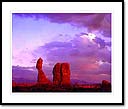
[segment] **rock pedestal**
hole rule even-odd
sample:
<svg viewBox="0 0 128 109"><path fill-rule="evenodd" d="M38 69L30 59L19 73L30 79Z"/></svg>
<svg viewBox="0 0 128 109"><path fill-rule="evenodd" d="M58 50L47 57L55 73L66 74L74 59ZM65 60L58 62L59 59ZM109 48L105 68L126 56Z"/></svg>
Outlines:
<svg viewBox="0 0 128 109"><path fill-rule="evenodd" d="M50 82L45 75L42 69L42 67L43 61L40 57L37 62L36 67L38 71L38 75L37 82L43 84L50 84Z"/></svg>

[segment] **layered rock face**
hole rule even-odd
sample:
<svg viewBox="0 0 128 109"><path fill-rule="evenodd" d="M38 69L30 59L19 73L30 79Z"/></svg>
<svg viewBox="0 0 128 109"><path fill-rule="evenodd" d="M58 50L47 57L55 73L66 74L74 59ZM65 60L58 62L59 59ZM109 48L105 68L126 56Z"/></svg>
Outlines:
<svg viewBox="0 0 128 109"><path fill-rule="evenodd" d="M45 75L42 69L42 67L43 61L40 57L37 62L36 67L38 71L38 75L37 82L43 84L50 84L50 82Z"/></svg>
<svg viewBox="0 0 128 109"><path fill-rule="evenodd" d="M53 84L58 86L62 86L60 85L65 86L71 85L70 84L70 65L67 63L58 63L54 66L53 71Z"/></svg>
<svg viewBox="0 0 128 109"><path fill-rule="evenodd" d="M70 85L70 65L67 63L58 63L54 66L53 71L53 84L57 86L66 86ZM37 82L43 84L47 84L51 83L47 78L44 73L42 69L42 67L43 61L40 57L37 62L36 67L38 71L38 75Z"/></svg>
<svg viewBox="0 0 128 109"><path fill-rule="evenodd" d="M53 71L53 84L59 86L61 82L61 71L60 73L61 69L61 63L58 63L54 66Z"/></svg>
<svg viewBox="0 0 128 109"><path fill-rule="evenodd" d="M61 66L61 85L70 85L70 65L67 63L62 63Z"/></svg>

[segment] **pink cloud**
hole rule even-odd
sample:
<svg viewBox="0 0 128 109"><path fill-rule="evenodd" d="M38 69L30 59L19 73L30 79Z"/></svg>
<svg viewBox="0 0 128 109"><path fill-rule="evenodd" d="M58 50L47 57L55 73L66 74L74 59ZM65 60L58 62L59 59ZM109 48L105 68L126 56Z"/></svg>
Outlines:
<svg viewBox="0 0 128 109"><path fill-rule="evenodd" d="M80 68L87 71L91 71L95 70L99 68L99 65L94 63L92 64L88 64L80 65Z"/></svg>
<svg viewBox="0 0 128 109"><path fill-rule="evenodd" d="M100 38L96 36L94 40L90 41L87 37L81 37L81 35L87 35L86 33L82 33L79 35L74 36L74 38L65 42L63 40L61 41L54 41L47 43L43 43L42 46L38 46L38 48L33 51L34 50L21 50L18 55L13 56L13 61L17 61L18 62L13 62L22 65L22 66L35 65L36 59L36 58L41 57L44 59L44 64L43 68L49 78L52 78L52 69L56 62L69 62L71 67L71 78L81 79L87 81L95 81L97 82L102 80L103 79L110 80L111 78L111 50L108 50L106 46L112 47L111 46L111 41L109 42L105 42L105 40ZM68 23L79 28L84 27L88 29L88 32L92 32L95 30L99 32L103 35L103 37L111 38L111 14L93 14L83 14L66 14L62 13L62 14L55 13L53 14L21 14L20 17L30 17L38 19L44 18L48 20L52 23ZM99 62L100 61L104 62L100 66L99 64L95 62ZM63 36L59 32L59 36ZM98 44L99 45L101 46L99 48ZM20 56L22 57L17 57ZM22 68L21 71L23 70Z"/></svg>
<svg viewBox="0 0 128 109"><path fill-rule="evenodd" d="M48 61L52 69L54 65L54 64L58 62L69 62L71 67L71 77L72 79L76 79L78 78L84 80L92 81L95 80L95 82L102 81L100 80L105 79L110 80L111 78L111 51L110 51L106 48L101 48L95 43L91 42L87 39L85 37L85 40L87 40L85 44L84 40L80 36L76 36L73 40L66 42L52 42L40 47L35 51L44 51L46 56L47 61ZM102 60L102 64L98 64L97 62ZM102 44L102 39L101 42ZM100 74L105 74L103 75Z"/></svg>

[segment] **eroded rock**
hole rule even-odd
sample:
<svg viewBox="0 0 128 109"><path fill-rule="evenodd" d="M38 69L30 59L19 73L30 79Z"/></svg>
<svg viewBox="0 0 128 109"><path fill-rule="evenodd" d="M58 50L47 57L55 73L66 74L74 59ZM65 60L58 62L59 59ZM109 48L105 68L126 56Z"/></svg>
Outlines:
<svg viewBox="0 0 128 109"><path fill-rule="evenodd" d="M60 86L61 80L61 71L60 73L61 69L61 63L57 63L57 65L56 63L53 69L53 84L58 86L59 84Z"/></svg>
<svg viewBox="0 0 128 109"><path fill-rule="evenodd" d="M39 58L37 62L36 67L38 71L38 75L37 82L41 84L50 84L51 83L45 75L42 69L43 59L41 58Z"/></svg>
<svg viewBox="0 0 128 109"><path fill-rule="evenodd" d="M69 63L59 63L55 64L55 65L53 69L53 84L59 86L66 86L70 85L70 67Z"/></svg>
<svg viewBox="0 0 128 109"><path fill-rule="evenodd" d="M67 63L62 63L61 66L61 85L70 85L70 65Z"/></svg>

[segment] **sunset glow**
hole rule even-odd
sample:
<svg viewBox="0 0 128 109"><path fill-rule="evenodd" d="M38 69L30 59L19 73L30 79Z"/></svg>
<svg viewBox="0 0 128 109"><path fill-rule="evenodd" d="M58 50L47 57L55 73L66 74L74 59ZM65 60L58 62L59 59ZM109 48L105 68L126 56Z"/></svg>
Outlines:
<svg viewBox="0 0 128 109"><path fill-rule="evenodd" d="M111 13L94 13L90 14L82 13L29 13L13 13L12 16L12 79L15 81L21 82L25 81L34 82L37 80L37 70L35 67L38 58L41 57L43 60L43 69L47 77L52 81L52 71L55 64L59 62L67 62L70 64L71 72L71 80L78 80L83 82L96 83L100 83L103 79L107 80L111 82Z"/></svg>

